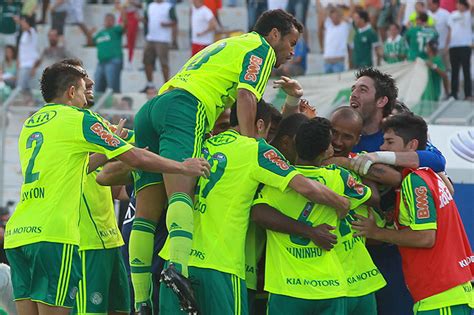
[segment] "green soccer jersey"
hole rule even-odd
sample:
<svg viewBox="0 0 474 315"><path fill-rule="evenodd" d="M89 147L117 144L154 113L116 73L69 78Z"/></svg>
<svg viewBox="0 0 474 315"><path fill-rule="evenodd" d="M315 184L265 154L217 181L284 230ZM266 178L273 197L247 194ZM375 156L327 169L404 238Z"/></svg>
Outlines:
<svg viewBox="0 0 474 315"><path fill-rule="evenodd" d="M358 68L371 67L373 64L372 57L372 53L374 45L378 43L378 38L377 34L370 25L361 29L356 29L354 39L354 46L352 55L352 59L354 67Z"/></svg>
<svg viewBox="0 0 474 315"><path fill-rule="evenodd" d="M441 94L442 77L438 73L435 69L428 69L428 82L424 91L422 95L421 100L435 101L439 101ZM445 71L445 66L442 60L441 56L437 55L428 59L435 65L442 71Z"/></svg>
<svg viewBox="0 0 474 315"><path fill-rule="evenodd" d="M245 279L245 245L251 205L260 182L281 191L285 190L290 182L298 173L292 166L288 165L284 157L274 148L261 139L257 140L243 136L233 130L229 130L205 141L203 151L204 155L212 166L210 178L199 178L198 189L199 194L195 203L193 243L189 265L197 267L206 268L236 275L241 279ZM165 259L169 258L167 244L160 254Z"/></svg>
<svg viewBox="0 0 474 315"><path fill-rule="evenodd" d="M258 264L265 248L266 236L265 230L261 227L256 224L252 221L250 221L247 233L245 248L245 261L246 277L245 275L246 286L248 289L257 290L257 271Z"/></svg>
<svg viewBox="0 0 474 315"><path fill-rule="evenodd" d="M133 148L110 131L99 117L88 110L57 104L47 104L25 121L19 139L19 154L24 181L21 188L21 199L12 217L8 222L5 234L5 248L13 248L24 245L44 241L79 245L79 212L84 180L89 159L89 152L96 152L104 154L111 159Z"/></svg>
<svg viewBox="0 0 474 315"><path fill-rule="evenodd" d="M115 210L110 187L98 185L96 181L97 174L101 171L98 169L85 177L83 192L80 208L80 241L79 250L106 249L121 247L124 243L117 222L115 215Z"/></svg>
<svg viewBox="0 0 474 315"><path fill-rule="evenodd" d="M273 49L263 37L253 31L238 37L233 37L221 40L209 46L191 58L175 76L161 87L159 95L173 87L186 90L199 99L205 106L209 130L212 130L215 121L222 111L235 103L238 89L247 89L256 96L257 101L261 99L270 75L276 61L275 53Z"/></svg>
<svg viewBox="0 0 474 315"><path fill-rule="evenodd" d="M423 59L427 59L426 46L431 39L435 39L439 36L435 29L431 27L416 26L408 29L405 35L406 40L408 44L408 61L414 61L418 57Z"/></svg>
<svg viewBox="0 0 474 315"><path fill-rule="evenodd" d="M271 293L306 299L326 299L347 296L348 288L345 273L335 250L326 251L314 244L311 240L295 235L289 235L273 231L267 230L266 264L265 271L265 290ZM326 205L314 204L292 190L282 192L266 185L253 204L267 204L294 219L312 226L316 226L325 223L336 227L338 221L336 210ZM296 169L305 176L325 185L337 193L348 198L350 202L350 208L355 209L371 197L371 189L357 182L347 170L333 165L323 167L300 166Z"/></svg>
<svg viewBox="0 0 474 315"><path fill-rule="evenodd" d="M394 38L388 38L385 42L383 48L383 52L384 60L389 64L398 62L402 61L406 59L407 51L407 45L405 40L402 36L398 35Z"/></svg>
<svg viewBox="0 0 474 315"><path fill-rule="evenodd" d="M98 57L99 62L106 62L114 58L122 58L122 41L123 27L120 25L115 25L115 26L108 28L102 30L95 34L93 38L94 42L97 47L97 51Z"/></svg>

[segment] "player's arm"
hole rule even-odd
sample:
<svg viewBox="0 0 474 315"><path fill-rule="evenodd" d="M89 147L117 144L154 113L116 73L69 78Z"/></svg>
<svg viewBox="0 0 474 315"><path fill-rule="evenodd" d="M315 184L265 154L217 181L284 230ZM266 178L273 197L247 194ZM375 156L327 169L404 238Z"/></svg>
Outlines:
<svg viewBox="0 0 474 315"><path fill-rule="evenodd" d="M257 106L257 98L253 93L248 90L244 89L238 89L237 102L237 116L239 123L240 131L242 135L250 137L255 137L256 132L255 127L255 122Z"/></svg>
<svg viewBox="0 0 474 315"><path fill-rule="evenodd" d="M342 197L324 185L320 183L313 180L307 178L300 174L298 174L291 180L288 186L306 198L315 203L324 204L336 209L339 218L344 218L347 214L350 206L349 202L346 198Z"/></svg>
<svg viewBox="0 0 474 315"><path fill-rule="evenodd" d="M274 231L291 235L296 235L311 239L316 245L328 251L333 248L337 241L337 236L329 232L336 228L327 224L323 224L313 227L289 217L267 204L262 203L254 205L251 210L251 219L264 228Z"/></svg>
<svg viewBox="0 0 474 315"><path fill-rule="evenodd" d="M134 170L124 163L120 161L114 161L106 164L101 171L97 174L96 181L99 184L103 186L128 185L133 183L132 170Z"/></svg>
<svg viewBox="0 0 474 315"><path fill-rule="evenodd" d="M380 202L381 198L380 195L379 190L376 183L366 178L362 179L363 184L370 188L371 192L371 196L370 197L365 203L365 204L376 208L380 208Z"/></svg>
<svg viewBox="0 0 474 315"><path fill-rule="evenodd" d="M299 104L300 106L300 100L304 93L303 89L300 83L296 80L285 76L281 76L280 79L273 82L273 88L281 88L285 92L287 96L282 111L283 118L295 113L300 113Z"/></svg>

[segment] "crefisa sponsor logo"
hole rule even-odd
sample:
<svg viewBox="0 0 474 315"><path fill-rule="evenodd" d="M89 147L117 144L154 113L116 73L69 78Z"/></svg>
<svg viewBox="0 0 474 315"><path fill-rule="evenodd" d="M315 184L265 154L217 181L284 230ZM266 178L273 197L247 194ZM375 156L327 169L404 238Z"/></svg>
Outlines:
<svg viewBox="0 0 474 315"><path fill-rule="evenodd" d="M456 155L469 162L474 164L474 129L468 129L470 130L465 130L457 132L454 136L452 136L449 142L451 148Z"/></svg>

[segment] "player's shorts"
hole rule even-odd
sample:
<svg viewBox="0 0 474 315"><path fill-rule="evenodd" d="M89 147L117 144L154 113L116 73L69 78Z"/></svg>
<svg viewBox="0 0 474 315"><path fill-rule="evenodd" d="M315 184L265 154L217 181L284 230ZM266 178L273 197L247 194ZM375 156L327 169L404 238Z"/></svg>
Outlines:
<svg viewBox="0 0 474 315"><path fill-rule="evenodd" d="M189 267L189 276L199 308L200 314L213 315L233 314L236 315L248 315L247 292L245 281L234 275L211 269L193 267ZM180 311L177 297L171 290L163 284L161 284L160 291L160 308L159 313L168 315L175 314L187 314L184 312Z"/></svg>
<svg viewBox="0 0 474 315"><path fill-rule="evenodd" d="M283 295L275 294L270 293L267 310L267 315L276 315L299 314L314 314L323 315L346 314L346 307L347 305L345 297L328 299L314 300L296 298Z"/></svg>
<svg viewBox="0 0 474 315"><path fill-rule="evenodd" d="M145 103L136 115L134 120L136 145L141 148L148 147L150 151L170 159L181 162L188 158L201 156L201 151L207 126L207 120L204 105L194 96L188 92L180 89L175 89L157 96ZM137 171L135 175L135 186L136 192L145 187L163 182L163 174Z"/></svg>
<svg viewBox="0 0 474 315"><path fill-rule="evenodd" d="M377 306L376 302L375 293L370 293L370 294L358 297L346 297L347 305L347 315L377 315Z"/></svg>
<svg viewBox="0 0 474 315"><path fill-rule="evenodd" d="M29 300L53 306L72 308L75 302L79 281L81 277L80 258L78 252L78 246L69 244L45 242L39 242L5 250L10 263L11 269L11 275L15 300Z"/></svg>
<svg viewBox="0 0 474 315"><path fill-rule="evenodd" d="M130 291L126 268L120 248L113 248L111 249L85 250L79 252L81 258L82 268L82 278L79 283L79 287L77 297L77 301L72 314L84 314L116 312L130 313Z"/></svg>
<svg viewBox="0 0 474 315"><path fill-rule="evenodd" d="M473 309L468 306L470 305L466 304L461 304L463 305L455 305L436 309L432 310L422 311L416 311L416 309L414 315L472 315L472 313Z"/></svg>

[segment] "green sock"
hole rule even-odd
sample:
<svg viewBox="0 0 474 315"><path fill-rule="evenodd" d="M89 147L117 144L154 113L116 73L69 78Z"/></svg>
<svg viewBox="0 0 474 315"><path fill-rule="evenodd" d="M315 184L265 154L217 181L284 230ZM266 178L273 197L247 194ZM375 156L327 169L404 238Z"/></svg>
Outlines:
<svg viewBox="0 0 474 315"><path fill-rule="evenodd" d="M170 263L173 263L178 270L185 276L188 277L188 261L192 246L193 230L193 203L191 197L184 193L175 193L169 198L166 222L169 233Z"/></svg>
<svg viewBox="0 0 474 315"><path fill-rule="evenodd" d="M154 236L157 223L143 218L135 218L134 220L130 237L129 248L129 259L131 271L131 277L133 285L135 301L136 306L138 306L142 303L150 301L150 297L152 293L152 278L151 269L154 244Z"/></svg>

